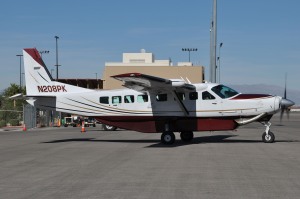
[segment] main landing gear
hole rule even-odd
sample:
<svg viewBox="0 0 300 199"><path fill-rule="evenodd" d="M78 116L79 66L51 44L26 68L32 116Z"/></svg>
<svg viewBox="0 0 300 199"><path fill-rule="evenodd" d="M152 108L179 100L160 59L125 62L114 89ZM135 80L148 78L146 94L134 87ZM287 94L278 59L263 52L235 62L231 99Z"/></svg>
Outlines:
<svg viewBox="0 0 300 199"><path fill-rule="evenodd" d="M266 128L265 132L262 135L262 141L266 143L273 143L275 140L275 136L270 130L271 123L269 122L261 122Z"/></svg>
<svg viewBox="0 0 300 199"><path fill-rule="evenodd" d="M171 145L175 142L176 138L173 132L167 131L165 132L163 132L161 136L161 141L162 143L167 145ZM193 140L194 135L192 131L185 131L180 133L181 140L185 142L189 142Z"/></svg>
<svg viewBox="0 0 300 199"><path fill-rule="evenodd" d="M104 124L103 125L103 129L106 131L114 131L118 128L116 127Z"/></svg>

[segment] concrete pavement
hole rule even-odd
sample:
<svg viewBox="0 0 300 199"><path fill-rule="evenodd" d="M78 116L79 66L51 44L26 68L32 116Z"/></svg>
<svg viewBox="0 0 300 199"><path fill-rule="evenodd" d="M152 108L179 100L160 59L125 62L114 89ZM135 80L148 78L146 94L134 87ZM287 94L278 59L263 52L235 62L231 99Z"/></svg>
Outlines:
<svg viewBox="0 0 300 199"><path fill-rule="evenodd" d="M87 133L81 133L79 128L71 127L29 131L0 132L0 198L131 198L223 198L299 198L300 194L300 114L291 114L289 122L285 119L280 125L278 116L273 117L271 129L275 134L276 142L272 144L261 143L261 135L264 130L263 126L259 124L251 124L232 132L196 132L194 141L188 144L180 141L179 134L176 134L177 140L173 146L165 146L160 143L160 134L146 134L130 131L121 130L113 132L106 132L97 127L86 128Z"/></svg>

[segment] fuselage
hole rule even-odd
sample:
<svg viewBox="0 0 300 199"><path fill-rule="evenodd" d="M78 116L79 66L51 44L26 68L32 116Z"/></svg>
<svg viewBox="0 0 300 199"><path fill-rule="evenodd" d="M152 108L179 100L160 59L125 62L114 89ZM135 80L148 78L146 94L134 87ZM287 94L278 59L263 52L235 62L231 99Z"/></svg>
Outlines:
<svg viewBox="0 0 300 199"><path fill-rule="evenodd" d="M232 130L238 127L236 120L242 118L249 118L264 113L269 117L278 111L281 98L276 96L255 94L241 94L225 86L217 84L205 83L203 84L195 84L195 90L172 93L172 91L157 90L153 91L141 92L129 89L92 91L91 92L68 94L60 94L53 98L46 98L43 100L37 100L35 105L40 107L53 109L64 112L94 117L103 123L122 128L145 132L161 132L168 128L173 131L205 131Z"/></svg>

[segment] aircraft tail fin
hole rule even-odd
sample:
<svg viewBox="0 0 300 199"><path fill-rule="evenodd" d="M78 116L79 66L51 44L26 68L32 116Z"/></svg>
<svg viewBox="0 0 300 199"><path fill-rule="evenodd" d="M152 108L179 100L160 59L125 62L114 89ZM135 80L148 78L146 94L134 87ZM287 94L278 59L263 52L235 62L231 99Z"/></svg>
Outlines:
<svg viewBox="0 0 300 199"><path fill-rule="evenodd" d="M58 82L54 80L49 72L38 51L34 48L27 48L23 50L24 66L25 73L26 89L26 94L29 96L54 96L59 95L65 93L74 93L85 92L89 92L92 90Z"/></svg>

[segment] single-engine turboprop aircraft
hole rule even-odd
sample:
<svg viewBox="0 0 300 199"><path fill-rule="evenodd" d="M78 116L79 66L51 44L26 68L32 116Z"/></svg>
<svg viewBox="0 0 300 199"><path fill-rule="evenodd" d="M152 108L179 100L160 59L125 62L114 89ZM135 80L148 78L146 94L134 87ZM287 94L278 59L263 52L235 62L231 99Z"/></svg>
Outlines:
<svg viewBox="0 0 300 199"><path fill-rule="evenodd" d="M219 131L234 130L240 126L255 122L261 122L266 128L262 136L263 142L270 143L274 142L275 136L270 130L271 125L270 120L273 115L281 109L283 111L295 103L282 97L263 94L242 94L224 85L212 83L206 83L192 84L182 79L168 79L137 73L131 73L116 75L111 77L123 82L125 89L111 90L94 90L82 88L58 82L53 80L38 51L34 48L28 48L23 50L26 84L26 97L28 102L37 107L44 109L49 109L74 114L93 117L104 124L125 129L148 133L162 133L161 138L161 142L165 144L173 144L175 140L174 132L180 132L181 141L191 141L194 136L193 131Z"/></svg>

